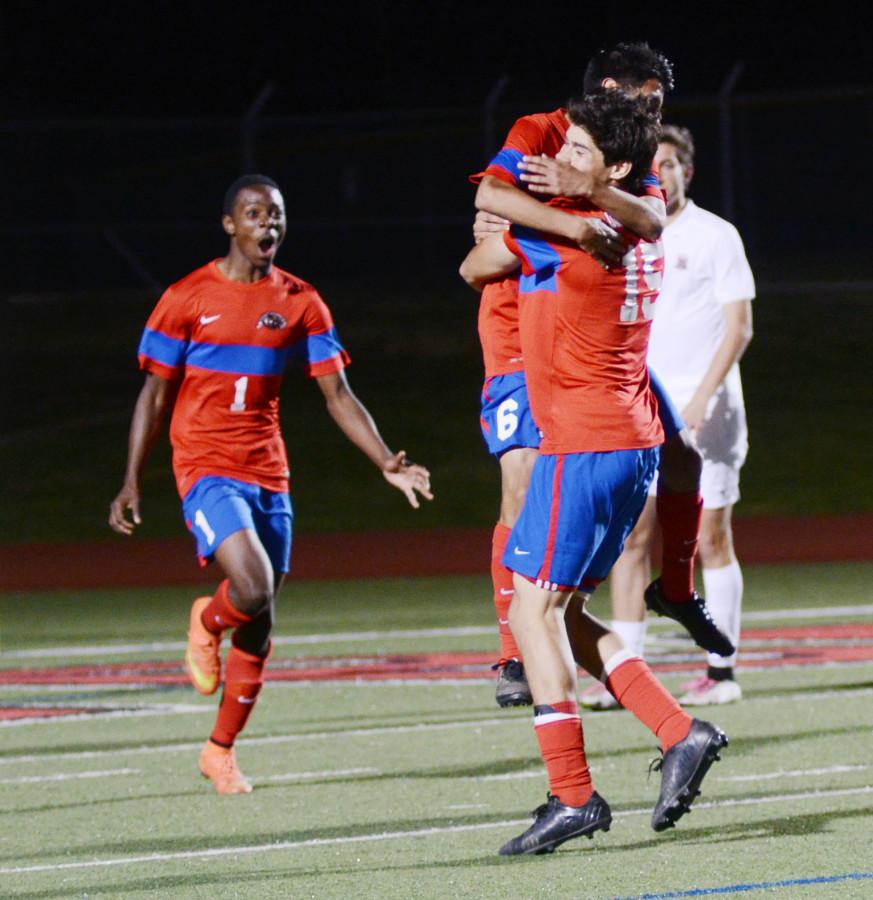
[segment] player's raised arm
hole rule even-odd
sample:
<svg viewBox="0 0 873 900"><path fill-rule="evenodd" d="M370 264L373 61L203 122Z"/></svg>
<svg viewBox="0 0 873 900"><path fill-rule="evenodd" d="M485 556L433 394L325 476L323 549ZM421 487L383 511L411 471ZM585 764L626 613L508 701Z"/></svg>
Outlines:
<svg viewBox="0 0 873 900"><path fill-rule="evenodd" d="M419 508L418 494L429 500L434 499L430 489L430 476L426 467L408 462L404 451L393 453L382 440L372 416L351 390L344 372L340 370L315 378L326 401L328 412L349 440L356 446L381 470L387 482L404 493L411 506Z"/></svg>
<svg viewBox="0 0 873 900"><path fill-rule="evenodd" d="M617 232L604 222L594 217L580 217L563 212L538 200L521 189L495 176L485 175L477 190L475 201L477 209L508 220L514 224L530 228L560 237L577 245L602 263L609 264L618 263L623 253L622 242Z"/></svg>
<svg viewBox="0 0 873 900"><path fill-rule="evenodd" d="M519 264L519 258L508 249L501 234L492 235L474 246L463 261L458 273L474 290L481 291L487 282L506 276L515 270Z"/></svg>
<svg viewBox="0 0 873 900"><path fill-rule="evenodd" d="M110 505L109 525L117 533L131 535L135 526L141 522L140 511L140 478L143 467L158 436L167 410L172 404L175 388L172 382L149 372L136 402L129 432L127 464L122 488ZM132 513L130 520L126 515L127 509Z"/></svg>
<svg viewBox="0 0 873 900"><path fill-rule="evenodd" d="M652 195L636 196L615 186L598 184L593 181L589 173L582 172L561 160L541 155L523 157L518 166L522 171L520 178L532 193L544 195L586 199L610 214L624 226L647 241L654 241L660 238L666 223L666 208L662 198Z"/></svg>

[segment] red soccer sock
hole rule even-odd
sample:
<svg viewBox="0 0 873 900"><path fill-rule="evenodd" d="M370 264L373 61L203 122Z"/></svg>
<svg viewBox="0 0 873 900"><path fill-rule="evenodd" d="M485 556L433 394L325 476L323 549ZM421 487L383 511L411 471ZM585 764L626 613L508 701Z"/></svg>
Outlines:
<svg viewBox="0 0 873 900"><path fill-rule="evenodd" d="M494 527L492 539L491 573L493 585L493 598L498 624L500 644L500 665L514 658L521 661L522 657L511 631L508 620L508 613L513 595L513 573L502 564L502 559L511 531L508 526L498 523Z"/></svg>
<svg viewBox="0 0 873 900"><path fill-rule="evenodd" d="M201 616L201 620L206 630L213 634L220 634L225 630L238 627L249 622L252 618L234 607L230 598L230 581L226 579L219 584L210 603L205 607Z"/></svg>
<svg viewBox="0 0 873 900"><path fill-rule="evenodd" d="M232 646L227 656L224 689L214 728L210 737L213 742L225 747L232 747L236 738L243 729L255 705L263 683L263 674L268 655L263 657L254 656Z"/></svg>
<svg viewBox="0 0 873 900"><path fill-rule="evenodd" d="M694 589L694 560L697 552L703 505L700 493L674 493L659 485L656 501L657 518L661 528L663 541L662 567L660 579L665 599L673 603L688 602Z"/></svg>
<svg viewBox="0 0 873 900"><path fill-rule="evenodd" d="M681 707L678 702L657 679L643 660L625 649L614 654L605 664L606 686L620 704L634 715L655 734L664 752L686 737L691 727L692 719Z"/></svg>
<svg viewBox="0 0 873 900"><path fill-rule="evenodd" d="M536 735L548 773L550 793L558 798L565 805L578 807L587 803L593 792L593 786L585 755L583 734L577 703L569 701L535 706L534 722Z"/></svg>

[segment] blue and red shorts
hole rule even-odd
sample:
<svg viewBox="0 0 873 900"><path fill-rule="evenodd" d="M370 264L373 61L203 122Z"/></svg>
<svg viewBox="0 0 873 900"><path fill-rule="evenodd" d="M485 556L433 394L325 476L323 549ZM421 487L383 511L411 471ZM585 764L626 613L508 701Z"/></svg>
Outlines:
<svg viewBox="0 0 873 900"><path fill-rule="evenodd" d="M529 403L524 371L487 378L482 389L480 424L483 436L490 453L498 458L508 450L519 447L538 449L540 445L542 436L533 418Z"/></svg>
<svg viewBox="0 0 873 900"><path fill-rule="evenodd" d="M589 593L606 577L622 551L625 540L639 517L658 464L659 447L645 449L546 455L539 456L534 466L523 509L510 537L502 560L503 564L546 590L571 591L580 586Z"/></svg>
<svg viewBox="0 0 873 900"><path fill-rule="evenodd" d="M198 480L182 500L183 512L187 527L195 535L201 566L213 561L216 550L225 539L237 531L248 528L256 532L270 559L274 572L283 573L289 571L291 550L293 511L288 493L270 491L258 485L219 476L208 476Z"/></svg>

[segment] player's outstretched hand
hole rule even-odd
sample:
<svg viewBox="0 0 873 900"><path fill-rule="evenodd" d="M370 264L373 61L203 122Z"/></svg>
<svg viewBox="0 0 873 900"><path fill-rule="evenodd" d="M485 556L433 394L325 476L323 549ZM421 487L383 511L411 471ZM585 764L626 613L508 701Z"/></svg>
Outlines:
<svg viewBox="0 0 873 900"><path fill-rule="evenodd" d="M473 234L475 243L477 244L494 234L498 234L507 230L510 225L509 221L486 211L478 211L475 217L473 225Z"/></svg>
<svg viewBox="0 0 873 900"><path fill-rule="evenodd" d="M135 526L141 523L139 508L140 501L138 488L131 486L125 485L110 505L109 526L118 533L129 535L132 534ZM127 518L125 514L126 510L130 510L132 519Z"/></svg>
<svg viewBox="0 0 873 900"><path fill-rule="evenodd" d="M418 509L420 505L416 492L428 500L432 500L433 496L430 490L430 472L421 465L411 463L406 457L405 451L401 450L393 455L383 466L383 474L388 483L402 491L412 507Z"/></svg>
<svg viewBox="0 0 873 900"><path fill-rule="evenodd" d="M594 190L594 182L591 175L574 168L570 164L548 156L532 156L526 155L518 162L518 167L522 172L520 178L532 193L536 193L573 198L589 198Z"/></svg>

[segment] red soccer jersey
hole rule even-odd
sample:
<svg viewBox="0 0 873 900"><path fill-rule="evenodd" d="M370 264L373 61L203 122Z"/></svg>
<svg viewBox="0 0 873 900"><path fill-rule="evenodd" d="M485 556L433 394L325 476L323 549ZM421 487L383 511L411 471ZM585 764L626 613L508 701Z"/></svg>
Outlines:
<svg viewBox="0 0 873 900"><path fill-rule="evenodd" d="M337 337L328 308L312 286L274 266L269 276L250 285L232 281L222 274L214 260L168 288L149 317L139 348L140 367L167 380L182 380L172 417L170 437L173 448L173 466L179 493L183 498L197 480L208 475L229 477L277 491L288 491L288 461L279 426L279 389L287 363L298 362L310 378L341 370L350 360Z"/></svg>
<svg viewBox="0 0 873 900"><path fill-rule="evenodd" d="M572 246L550 241L536 231L514 227L505 237L506 244L522 261L522 275L519 282L520 331L531 410L543 436L540 453L549 454L637 449L659 445L664 437L655 398L650 389L646 358L651 319L663 271L662 244L643 242L632 235L623 234L628 246L621 266L604 270L588 254ZM580 215L601 215L600 211L591 207L572 210Z"/></svg>
<svg viewBox="0 0 873 900"><path fill-rule="evenodd" d="M479 311L478 326L484 361L486 378L524 369L518 330L518 282L516 277L487 285L483 291ZM519 118L510 129L502 149L492 160L484 171L471 176L470 180L477 184L487 174L516 186L524 187L524 182L520 182L518 164L524 155L544 155L555 157L564 144L569 123L564 107L551 112L535 114ZM657 173L654 169L643 180L641 196L654 196L664 199Z"/></svg>

